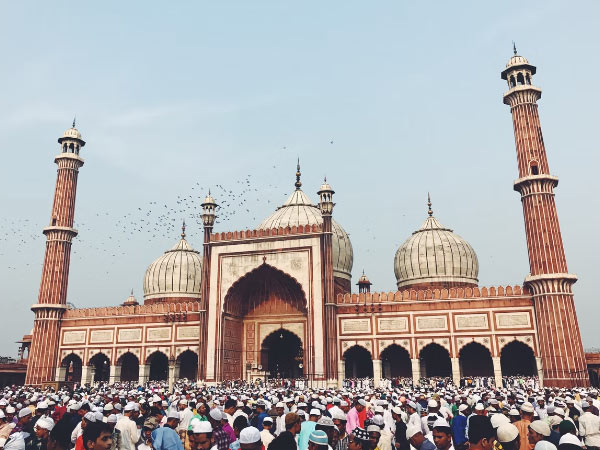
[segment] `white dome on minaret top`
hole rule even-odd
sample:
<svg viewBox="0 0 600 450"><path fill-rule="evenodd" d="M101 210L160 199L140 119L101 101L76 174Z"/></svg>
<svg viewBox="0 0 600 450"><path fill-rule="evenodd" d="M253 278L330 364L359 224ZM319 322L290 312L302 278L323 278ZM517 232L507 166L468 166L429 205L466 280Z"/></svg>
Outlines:
<svg viewBox="0 0 600 450"><path fill-rule="evenodd" d="M394 268L399 291L410 287L417 288L447 288L465 286L476 286L478 282L478 261L476 253L468 242L456 234L450 229L444 227L433 215L429 198L428 200L428 217L421 227L416 231L397 250L394 263Z"/></svg>
<svg viewBox="0 0 600 450"><path fill-rule="evenodd" d="M323 219L321 212L317 206L313 204L309 198L301 189L302 184L300 180L300 166L298 162L296 177L295 189L282 206L278 207L276 211L262 222L257 228L263 230L296 226L315 225L322 225ZM353 251L350 239L348 235L339 223L332 218L332 232L333 268L334 276L345 279L350 280L353 263ZM330 190L332 188L325 182L321 187L322 191L324 186Z"/></svg>
<svg viewBox="0 0 600 450"><path fill-rule="evenodd" d="M181 238L177 244L154 261L146 270L143 287L145 301L172 298L201 298L202 257L199 252L193 249L185 239L185 222L182 228Z"/></svg>

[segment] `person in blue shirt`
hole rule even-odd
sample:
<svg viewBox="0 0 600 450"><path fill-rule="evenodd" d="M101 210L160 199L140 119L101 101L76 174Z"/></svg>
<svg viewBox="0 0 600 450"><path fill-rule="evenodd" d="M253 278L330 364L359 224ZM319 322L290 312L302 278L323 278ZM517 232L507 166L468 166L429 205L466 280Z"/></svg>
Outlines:
<svg viewBox="0 0 600 450"><path fill-rule="evenodd" d="M466 448L467 438L466 434L467 422L467 417L470 413L468 405L464 404L461 404L458 409L458 414L453 418L451 427L454 443L454 447L458 450L462 450Z"/></svg>
<svg viewBox="0 0 600 450"><path fill-rule="evenodd" d="M184 450L183 444L179 435L175 430L179 424L180 418L178 411L171 411L167 417L167 421L165 425L154 430L151 435L154 450Z"/></svg>

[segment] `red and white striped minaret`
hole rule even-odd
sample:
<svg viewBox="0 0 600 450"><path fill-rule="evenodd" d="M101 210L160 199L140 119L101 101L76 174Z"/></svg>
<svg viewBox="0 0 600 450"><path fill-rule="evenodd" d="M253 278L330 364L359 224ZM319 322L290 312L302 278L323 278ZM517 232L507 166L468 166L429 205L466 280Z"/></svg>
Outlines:
<svg viewBox="0 0 600 450"><path fill-rule="evenodd" d="M504 95L504 103L511 107L518 162L519 177L514 184L514 189L521 194L530 266L530 273L524 281L533 294L542 365L545 385L567 387L588 385L589 381L574 303L572 289L577 277L568 272L553 191L558 183L558 178L550 174L538 112L537 102L541 96L541 89L532 85L532 77L537 71L524 57L517 55L516 49L501 75L508 83L509 89Z"/></svg>
<svg viewBox="0 0 600 450"><path fill-rule="evenodd" d="M78 172L84 161L79 155L81 149L85 144L73 121L73 128L68 129L58 141L60 145L60 152L55 158L55 162L58 166L56 187L49 226L42 230L47 239L38 303L31 307L35 314L33 333L25 383L29 385L38 385L46 381L54 381L56 368L59 364L58 352L61 318L66 307L67 290L72 239L78 234L73 227Z"/></svg>

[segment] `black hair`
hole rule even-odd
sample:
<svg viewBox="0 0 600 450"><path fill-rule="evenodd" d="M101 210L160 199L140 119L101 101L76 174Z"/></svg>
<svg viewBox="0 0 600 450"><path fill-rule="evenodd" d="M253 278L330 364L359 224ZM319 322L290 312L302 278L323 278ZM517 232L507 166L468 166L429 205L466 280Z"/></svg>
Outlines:
<svg viewBox="0 0 600 450"><path fill-rule="evenodd" d="M106 432L112 435L112 430L108 424L103 422L90 422L83 431L83 444L85 449L87 450L87 442L92 441L96 441L102 432Z"/></svg>
<svg viewBox="0 0 600 450"><path fill-rule="evenodd" d="M232 428L236 429L240 431L249 426L246 417L242 415L240 415L233 421Z"/></svg>
<svg viewBox="0 0 600 450"><path fill-rule="evenodd" d="M150 409L150 416L162 415L162 410L155 406L152 406Z"/></svg>
<svg viewBox="0 0 600 450"><path fill-rule="evenodd" d="M89 411L91 410L91 408L89 404L90 403L84 403L80 406L80 410L81 409Z"/></svg>
<svg viewBox="0 0 600 450"><path fill-rule="evenodd" d="M59 420L50 432L50 438L57 442L60 447L68 450L71 446L71 436L72 428L69 423L65 420Z"/></svg>
<svg viewBox="0 0 600 450"><path fill-rule="evenodd" d="M448 435L450 435L452 434L451 429L449 426L435 426L437 427L433 427L433 431L437 431L442 432Z"/></svg>
<svg viewBox="0 0 600 450"><path fill-rule="evenodd" d="M495 436L495 431L488 416L484 416L474 415L469 420L469 424L468 439L471 444L475 444L479 442L482 438L490 439Z"/></svg>
<svg viewBox="0 0 600 450"><path fill-rule="evenodd" d="M225 403L224 405L224 409L228 409L232 407L236 407L237 405L237 401L232 399L228 399Z"/></svg>

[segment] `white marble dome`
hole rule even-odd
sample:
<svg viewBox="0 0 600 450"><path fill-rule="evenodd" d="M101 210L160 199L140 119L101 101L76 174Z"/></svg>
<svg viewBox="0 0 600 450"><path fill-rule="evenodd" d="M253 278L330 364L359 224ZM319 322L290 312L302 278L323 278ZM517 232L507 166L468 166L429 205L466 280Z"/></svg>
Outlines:
<svg viewBox="0 0 600 450"><path fill-rule="evenodd" d="M306 194L298 187L283 204L274 213L263 221L258 227L258 229L270 229L282 227L288 227L303 225L321 225L323 222L323 218L318 207L312 203ZM334 276L345 279L350 280L353 263L353 251L350 239L348 235L342 227L332 217L332 229L333 235L332 239L333 261Z"/></svg>
<svg viewBox="0 0 600 450"><path fill-rule="evenodd" d="M394 268L397 281L398 289L403 289L417 284L419 285L426 284L451 286L468 285L476 285L478 281L478 261L476 253L468 242L456 234L450 229L446 228L434 217L430 210L430 215L419 229L400 246L395 255Z"/></svg>
<svg viewBox="0 0 600 450"><path fill-rule="evenodd" d="M202 260L202 256L189 245L185 238L185 233L182 233L182 238L173 248L167 251L152 263L146 270L143 287L145 300L164 298L200 298L201 292Z"/></svg>
<svg viewBox="0 0 600 450"><path fill-rule="evenodd" d="M507 63L506 66L507 69L511 67L525 65L529 65L529 61L524 57L514 54Z"/></svg>
<svg viewBox="0 0 600 450"><path fill-rule="evenodd" d="M81 134L76 128L72 127L70 128L64 132L63 137L63 138L80 139L81 139Z"/></svg>

